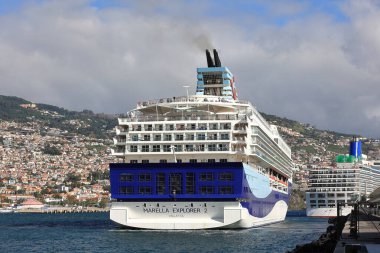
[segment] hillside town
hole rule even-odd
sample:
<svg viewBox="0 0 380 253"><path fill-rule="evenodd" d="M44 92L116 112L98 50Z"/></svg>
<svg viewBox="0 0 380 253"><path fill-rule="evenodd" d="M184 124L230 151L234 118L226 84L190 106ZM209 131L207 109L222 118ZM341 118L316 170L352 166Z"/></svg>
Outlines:
<svg viewBox="0 0 380 253"><path fill-rule="evenodd" d="M3 208L17 202L21 204L24 200L35 198L44 203L54 205L76 205L80 206L95 205L104 207L108 203L109 195L108 164L115 161L109 154L110 140L97 139L79 135L70 134L55 128L42 128L38 122L17 123L15 122L1 121L0 126L0 201ZM80 127L82 122L72 122Z"/></svg>
<svg viewBox="0 0 380 253"><path fill-rule="evenodd" d="M49 127L45 121L29 117L26 122L20 122L9 120L1 120L0 125L0 206L4 208L30 202L30 199L38 200L40 205L72 206L77 207L89 206L106 207L110 199L109 173L108 169L109 163L117 162L117 158L110 156L111 138L114 132L108 129L105 138L84 135L76 133L74 129L81 129L89 127L90 121L78 119L67 119L55 111L41 110L34 104L21 104L20 107L33 113L37 112L49 118L60 118L63 125L69 125L74 131L68 131L58 127ZM273 116L268 119L270 123L278 125L278 129L292 149L292 156L294 164L294 189L303 192L307 190L308 170L320 166L329 166L338 154L347 153L351 136L318 130L309 125L291 121L293 126L285 123L279 118ZM367 154L370 159L380 159L380 140L365 140Z"/></svg>

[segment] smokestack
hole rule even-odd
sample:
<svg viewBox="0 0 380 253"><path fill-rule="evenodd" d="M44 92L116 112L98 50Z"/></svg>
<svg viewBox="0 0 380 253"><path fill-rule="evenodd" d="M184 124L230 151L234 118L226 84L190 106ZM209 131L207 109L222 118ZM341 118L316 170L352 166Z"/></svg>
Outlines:
<svg viewBox="0 0 380 253"><path fill-rule="evenodd" d="M212 58L210 53L208 49L206 49L206 51L207 63L208 67L215 67L215 65Z"/></svg>
<svg viewBox="0 0 380 253"><path fill-rule="evenodd" d="M213 49L215 63L215 67L221 67L221 62L220 60L217 52L216 49Z"/></svg>
<svg viewBox="0 0 380 253"><path fill-rule="evenodd" d="M362 144L359 138L357 137L353 137L352 141L350 143L350 155L356 157L356 158L360 158L362 155Z"/></svg>

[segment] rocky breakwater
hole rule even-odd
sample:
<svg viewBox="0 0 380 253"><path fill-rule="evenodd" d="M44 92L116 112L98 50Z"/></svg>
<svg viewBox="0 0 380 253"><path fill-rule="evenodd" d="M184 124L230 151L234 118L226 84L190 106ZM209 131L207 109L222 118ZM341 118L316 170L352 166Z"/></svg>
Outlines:
<svg viewBox="0 0 380 253"><path fill-rule="evenodd" d="M339 216L341 217L331 218L327 222L332 225L327 226L326 232L321 235L318 239L311 242L307 244L302 245L298 245L292 250L285 253L333 253L337 243L341 235L343 229L348 218L348 216Z"/></svg>

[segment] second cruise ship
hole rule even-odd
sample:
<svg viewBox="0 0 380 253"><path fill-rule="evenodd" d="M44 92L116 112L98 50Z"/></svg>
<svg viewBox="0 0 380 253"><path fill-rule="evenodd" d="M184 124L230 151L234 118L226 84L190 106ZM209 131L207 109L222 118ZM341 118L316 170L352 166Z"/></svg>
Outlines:
<svg viewBox="0 0 380 253"><path fill-rule="evenodd" d="M285 220L292 183L292 169L291 150L281 137L275 126L269 124L249 102L238 99L234 76L227 67L222 66L217 51L213 50L214 58L206 49L207 67L197 69L197 86L195 95L159 99L140 103L123 118L119 118L112 154L120 158L121 162L110 164L111 196L113 201L110 213L111 220L125 227L147 229L178 229L247 228L264 225Z"/></svg>
<svg viewBox="0 0 380 253"><path fill-rule="evenodd" d="M354 138L350 143L350 151L349 155L341 155L337 156L334 165L330 167L316 168L309 171L309 188L306 194L307 216L318 217L333 217L337 216L337 204L341 203L340 215L347 215L352 211L352 206L348 204L359 200L363 197L367 196L377 188L380 187L380 161L368 161L361 150L361 142L358 138Z"/></svg>

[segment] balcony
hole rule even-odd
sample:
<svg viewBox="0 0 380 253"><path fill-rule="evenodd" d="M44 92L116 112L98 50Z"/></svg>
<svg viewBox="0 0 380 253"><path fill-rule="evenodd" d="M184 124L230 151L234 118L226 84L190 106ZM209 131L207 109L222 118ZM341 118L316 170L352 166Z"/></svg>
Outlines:
<svg viewBox="0 0 380 253"><path fill-rule="evenodd" d="M125 148L123 147L118 147L114 149L111 149L111 155L118 156L124 156L125 154Z"/></svg>
<svg viewBox="0 0 380 253"><path fill-rule="evenodd" d="M246 134L247 133L246 128L246 127L242 128L234 128L233 131L234 134Z"/></svg>
<svg viewBox="0 0 380 253"><path fill-rule="evenodd" d="M115 137L117 138L113 138L114 145L125 145L127 139L124 137L125 138L121 137Z"/></svg>

